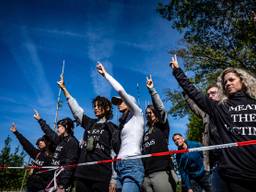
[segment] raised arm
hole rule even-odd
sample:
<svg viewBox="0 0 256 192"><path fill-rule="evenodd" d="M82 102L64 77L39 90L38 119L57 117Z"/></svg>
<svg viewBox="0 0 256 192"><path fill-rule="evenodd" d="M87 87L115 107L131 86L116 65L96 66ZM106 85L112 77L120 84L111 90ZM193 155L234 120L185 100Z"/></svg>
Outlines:
<svg viewBox="0 0 256 192"><path fill-rule="evenodd" d="M173 70L173 74L177 81L184 91L198 106L201 109L208 114L212 114L212 109L213 109L218 106L217 105L216 103L212 101L205 95L200 91L192 84L184 73L180 68L177 60L176 55L175 55L170 63L171 66Z"/></svg>
<svg viewBox="0 0 256 192"><path fill-rule="evenodd" d="M134 100L130 98L132 97L131 96L127 94L127 93L120 83L118 82L109 74L107 72L103 65L103 64L98 63L100 64L97 64L97 69L99 73L100 74L104 77L106 78L106 79L111 85L118 93L129 108L134 114L135 115L139 115L141 114L141 110Z"/></svg>
<svg viewBox="0 0 256 192"><path fill-rule="evenodd" d="M37 156L40 151L41 150L39 150L30 142L20 133L18 131L16 127L15 123L13 123L10 129L15 135L24 149L28 154L31 158L36 159Z"/></svg>
<svg viewBox="0 0 256 192"><path fill-rule="evenodd" d="M89 117L84 113L84 109L79 105L75 98L73 98L67 89L64 82L64 78L61 74L60 79L57 83L59 87L60 87L64 94L66 98L70 109L74 117L84 129L92 120L93 122L93 119Z"/></svg>
<svg viewBox="0 0 256 192"><path fill-rule="evenodd" d="M59 140L58 137L57 133L51 129L49 125L47 124L45 120L41 119L41 117L39 113L35 110L34 110L35 112L34 117L38 122L42 130L47 136L51 141L52 142L57 145Z"/></svg>
<svg viewBox="0 0 256 192"><path fill-rule="evenodd" d="M191 99L189 97L186 93L184 96L185 100L192 112L196 114L198 117L203 118L205 117L206 113L199 108L195 102Z"/></svg>
<svg viewBox="0 0 256 192"><path fill-rule="evenodd" d="M71 95L67 89L64 82L64 78L62 74L60 77L60 79L57 83L59 87L60 87L64 94L68 102L68 104L74 117L80 124L82 123L82 119L83 117L84 111L80 105L78 103Z"/></svg>
<svg viewBox="0 0 256 192"><path fill-rule="evenodd" d="M146 81L146 85L151 96L152 101L153 105L157 112L160 116L160 121L161 119L162 123L165 123L167 120L167 115L168 115L166 111L163 103L159 95L154 87L154 83L153 82L152 77L150 74L149 77L146 77L147 83Z"/></svg>

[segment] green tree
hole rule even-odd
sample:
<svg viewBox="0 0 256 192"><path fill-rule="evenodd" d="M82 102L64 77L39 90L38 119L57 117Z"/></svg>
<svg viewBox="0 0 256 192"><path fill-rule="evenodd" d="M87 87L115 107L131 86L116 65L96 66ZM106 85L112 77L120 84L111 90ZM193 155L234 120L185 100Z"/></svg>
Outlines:
<svg viewBox="0 0 256 192"><path fill-rule="evenodd" d="M227 66L236 66L251 70L255 72L256 68L254 62L256 57L255 53L256 47L256 28L254 20L253 13L256 9L256 2L253 0L238 0L234 1L230 0L222 0L218 1L206 0L196 0L192 1L184 0L173 0L167 5L159 4L158 10L161 15L172 22L172 27L184 33L184 48L175 50L185 59L188 69L197 69L196 72L198 74L215 72L216 69L223 68Z"/></svg>
<svg viewBox="0 0 256 192"><path fill-rule="evenodd" d="M1 191L6 190L15 190L20 189L22 182L24 171L23 169L19 170L15 169L0 169L0 189ZM25 155L23 151L19 153L19 147L16 147L13 153L11 151L11 138L8 136L5 140L5 144L0 154L0 162L1 166L22 166L24 163L24 159Z"/></svg>
<svg viewBox="0 0 256 192"><path fill-rule="evenodd" d="M230 67L236 67L243 68L253 73L256 73L256 67L255 63L256 57L256 24L255 20L256 4L256 0L222 0L218 1L206 0L172 0L167 4L159 3L157 10L162 17L170 21L173 28L179 31L183 34L183 38L177 46L177 49L170 50L170 54L175 54L184 60L185 71L193 71L194 75L191 80L198 88L204 90L208 85L214 83L221 70ZM166 97L174 103L170 111L175 116L183 116L189 113L186 109L184 100L180 93L180 90L169 90ZM191 117L190 119L195 119Z"/></svg>
<svg viewBox="0 0 256 192"><path fill-rule="evenodd" d="M197 141L202 142L202 133L204 129L202 119L198 117L193 113L192 112L189 116L188 130L187 137L189 140L193 140Z"/></svg>

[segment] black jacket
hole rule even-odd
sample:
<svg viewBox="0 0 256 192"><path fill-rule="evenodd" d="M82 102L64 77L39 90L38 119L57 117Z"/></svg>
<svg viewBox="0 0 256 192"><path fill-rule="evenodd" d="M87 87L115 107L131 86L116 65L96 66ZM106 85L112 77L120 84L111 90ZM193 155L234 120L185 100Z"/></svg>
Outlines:
<svg viewBox="0 0 256 192"><path fill-rule="evenodd" d="M81 125L85 130L84 135L83 142L81 146L81 151L79 161L79 163L111 159L111 149L115 149L116 154L117 153L119 140L119 132L117 126L111 122L97 123L97 119L93 119L89 117L84 114L82 120ZM92 180L95 181L106 181L111 179L112 171L111 162L106 164L102 164L85 166L78 167L76 170L75 176L79 178ZM93 139L93 149L88 150L87 146L89 145L87 141Z"/></svg>
<svg viewBox="0 0 256 192"><path fill-rule="evenodd" d="M58 136L56 132L55 132L48 126L44 120L41 119L38 121L41 127L41 128L44 132L55 145L57 146L55 151L53 155L52 164L56 166L71 165L76 164L78 159L79 153L79 144L77 140L74 136L70 135L63 137ZM71 184L74 171L74 167L70 166L71 167L66 167L64 166L65 168L63 172L59 175L57 184L60 185L64 186L64 188L67 188Z"/></svg>
<svg viewBox="0 0 256 192"><path fill-rule="evenodd" d="M200 118L202 119L203 123L204 130L202 134L202 143L204 146L213 145L218 145L221 140L219 134L218 135L216 124L215 126L214 122L211 117L197 106L193 100L188 97L188 95L184 94L184 97L189 107L192 111L194 113ZM205 151L203 152L204 156L204 165L206 165L205 169L207 170L208 166L210 167L208 168L212 168L218 164L218 160L222 150L212 150L210 151Z"/></svg>
<svg viewBox="0 0 256 192"><path fill-rule="evenodd" d="M38 166L50 166L51 164L52 158L52 154L48 154L48 152L39 150L20 133L17 131L14 133L19 141L23 148L34 161L33 160L33 165ZM44 169L40 169L36 168L35 170L34 168L32 175L29 176L27 184L27 188L31 191L35 191L44 190L47 185L53 177L53 173L52 171L48 172L45 172L48 170Z"/></svg>
<svg viewBox="0 0 256 192"><path fill-rule="evenodd" d="M152 87L149 91L156 114L155 114L158 118L158 122L157 122L152 126L154 127L148 127L148 130L145 132L143 142L142 149L142 153L145 154L149 154L159 152L165 152L169 150L168 147L168 143L169 133L170 129L167 117L167 112L166 112L162 101L156 90ZM169 155L166 156L154 157L153 157L142 159L143 161L146 176L152 173L159 171L170 171L171 169L171 160Z"/></svg>
<svg viewBox="0 0 256 192"><path fill-rule="evenodd" d="M181 69L175 69L173 72L175 77L181 86L191 99L193 99L198 106L207 113L208 113L213 120L217 128L216 133L220 135L221 140L219 142L220 144L237 142L242 141L246 141L256 139L256 101L248 96L243 92L238 92L228 98L225 102L217 104L199 91L191 84ZM238 180L251 181L256 181L256 145L250 145L252 146L230 148L222 150L222 155L219 162L220 172L223 176L229 178Z"/></svg>
<svg viewBox="0 0 256 192"><path fill-rule="evenodd" d="M154 127L147 130L144 136L144 139L142 147L142 153L145 154L149 154L159 152L165 152L169 150L168 148L168 144L169 128L168 121L167 119L165 123L163 123L159 122L154 125ZM152 157L143 159L143 162L146 176L154 172L161 171L170 171L171 169L171 160L169 155L166 156L154 157Z"/></svg>

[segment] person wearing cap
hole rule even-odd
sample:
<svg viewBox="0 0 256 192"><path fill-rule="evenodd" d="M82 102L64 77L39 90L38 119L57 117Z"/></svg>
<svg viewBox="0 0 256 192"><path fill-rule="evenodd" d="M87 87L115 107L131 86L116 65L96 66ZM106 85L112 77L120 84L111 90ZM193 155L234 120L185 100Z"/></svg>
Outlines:
<svg viewBox="0 0 256 192"><path fill-rule="evenodd" d="M81 144L80 142L81 151L79 159L79 163L82 163L94 161L99 161L108 159L112 159L111 154L112 149L116 152L118 151L119 143L119 132L117 126L109 120L113 117L112 109L112 105L110 101L105 97L99 96L95 97L92 102L94 113L97 118L92 118L88 116L75 99L71 96L64 83L64 79L62 75L58 84L67 99L68 104L72 112L74 117L84 130L83 138ZM109 190L110 182L112 174L112 168L111 163L107 163L103 164L82 166L77 167L75 174L75 186L77 192L105 192Z"/></svg>
<svg viewBox="0 0 256 192"><path fill-rule="evenodd" d="M120 149L118 153L117 158L124 159L131 156L141 155L141 147L143 138L144 130L144 120L142 111L136 103L135 98L129 95L119 83L109 74L107 72L102 64L98 63L97 68L98 71L110 84L116 90L120 97L112 97L112 104L117 105L119 110L123 114L119 120L120 135L121 143ZM117 161L115 165L115 169L117 173L117 181L116 185L117 191L127 192L129 191L136 192L140 191L144 175L144 168L141 159L131 159L127 160L123 160Z"/></svg>
<svg viewBox="0 0 256 192"><path fill-rule="evenodd" d="M68 118L66 118L62 119L57 122L57 133L51 129L49 125L47 124L45 120L41 119L39 112L35 112L34 117L38 122L42 130L46 135L56 146L55 152L54 152L52 160L52 165L57 166L62 166L65 168L64 169L57 178L57 192L62 192L71 190L73 181L74 167L76 166L69 166L71 165L75 165L77 162L79 154L79 143L73 134L74 123L73 123L72 119Z"/></svg>
<svg viewBox="0 0 256 192"><path fill-rule="evenodd" d="M14 134L17 138L20 143L29 156L34 160L33 162L33 166L47 166L51 165L51 163L53 152L53 145L49 138L45 135L39 138L36 143L37 147L36 147L20 133L17 129L15 124L13 123L10 129ZM45 189L47 185L53 177L53 173L51 172L47 172L39 173L41 169L38 168L33 170L32 174L28 177L27 182L27 191L32 192L36 192Z"/></svg>
<svg viewBox="0 0 256 192"><path fill-rule="evenodd" d="M154 84L151 75L147 78L146 85L151 96L152 103L146 107L146 117L147 121L146 128L147 128L144 135L144 139L142 147L142 154L148 154L160 152L164 152L169 151L168 147L169 139L169 132L170 130L167 116L168 116L163 103L159 95L154 87ZM144 158L143 162L145 170L145 175L143 183L143 188L145 192L173 192L176 188L176 184L171 173L172 165L170 156L162 156L160 157L156 157Z"/></svg>

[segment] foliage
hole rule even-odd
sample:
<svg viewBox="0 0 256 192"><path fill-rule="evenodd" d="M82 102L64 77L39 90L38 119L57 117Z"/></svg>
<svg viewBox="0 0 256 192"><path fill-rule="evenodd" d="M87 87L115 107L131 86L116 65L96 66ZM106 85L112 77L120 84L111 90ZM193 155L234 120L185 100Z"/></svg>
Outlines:
<svg viewBox="0 0 256 192"><path fill-rule="evenodd" d="M186 102L183 97L181 92L174 90L174 91L169 89L169 90L166 91L166 96L165 100L169 100L172 101L172 105L173 107L169 110L169 114L173 116L174 117L183 117L186 113L187 115L188 108L186 104Z"/></svg>
<svg viewBox="0 0 256 192"><path fill-rule="evenodd" d="M253 19L253 13L256 9L256 2L252 0L236 0L238 1L226 0L215 1L209 0L196 0L192 1L184 0L171 0L168 5L159 4L157 9L161 16L167 19L172 23L172 27L183 33L183 42L181 47L170 51L173 55L175 53L185 61L185 70L189 70L194 72L193 81L197 84L199 88L206 88L209 83L213 83L222 69L229 67L238 67L246 69L254 73L256 72L256 67L255 63L256 57L256 24ZM180 105L173 105L173 108L169 111L174 112L174 116L184 115L179 107L184 107L176 100L174 101ZM173 92L167 94L171 95L170 99L179 97L176 96L177 92Z"/></svg>
<svg viewBox="0 0 256 192"><path fill-rule="evenodd" d="M19 170L15 169L0 169L0 191L9 190L15 190L20 189L21 186L24 173L24 169ZM0 154L0 162L1 166L22 166L24 162L24 159L25 155L23 151L19 153L19 147L16 147L13 153L11 151L11 138L8 136L5 140L5 144Z"/></svg>
<svg viewBox="0 0 256 192"><path fill-rule="evenodd" d="M202 142L202 133L204 129L202 119L198 117L193 113L191 113L191 115L189 117L188 131L187 136L188 139L191 140Z"/></svg>
<svg viewBox="0 0 256 192"><path fill-rule="evenodd" d="M175 54L184 61L185 71L192 71L194 74L191 80L198 88L204 90L210 84L214 83L221 70L230 67L237 67L245 69L254 74L256 73L256 67L255 63L256 59L256 0L221 0L217 1L209 0L172 0L167 4L159 3L157 9L160 15L171 22L171 26L184 35L176 49L170 50L170 54ZM180 91L174 90L169 90L166 95L168 99L174 102L169 112L174 116L182 117L188 114L188 110L186 109L184 100L181 96ZM191 129L188 134L189 138L197 140L201 137L201 133L196 130L203 128L196 118L189 115L189 128Z"/></svg>

